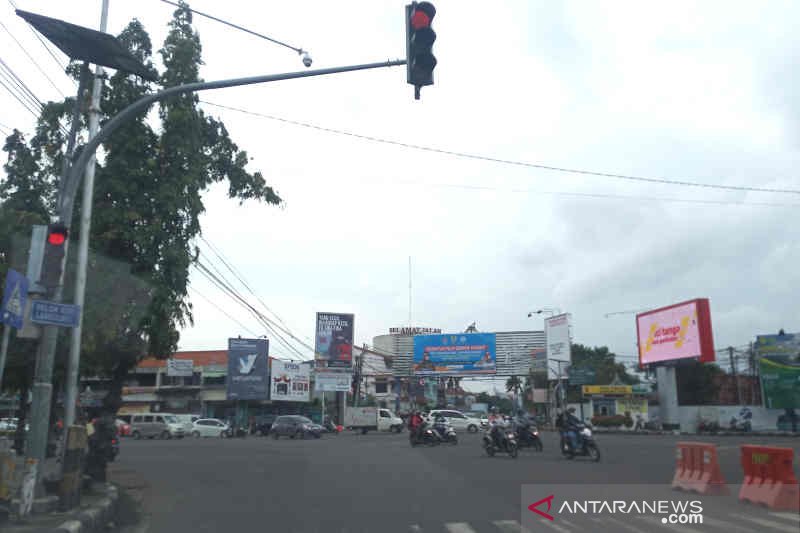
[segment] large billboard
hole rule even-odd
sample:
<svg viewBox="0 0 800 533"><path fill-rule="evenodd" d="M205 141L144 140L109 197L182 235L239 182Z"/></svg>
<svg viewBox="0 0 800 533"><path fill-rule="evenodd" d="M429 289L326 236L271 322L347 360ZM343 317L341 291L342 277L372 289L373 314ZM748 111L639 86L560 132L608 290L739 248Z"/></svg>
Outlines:
<svg viewBox="0 0 800 533"><path fill-rule="evenodd" d="M326 313L318 312L316 316L316 338L315 343L316 365L319 369L332 368L350 369L352 365L352 351L354 335L354 315L343 313Z"/></svg>
<svg viewBox="0 0 800 533"><path fill-rule="evenodd" d="M781 360L788 361L800 361L800 334L792 334L781 333L769 335L760 335L756 337L755 349L759 357L766 357L777 361Z"/></svg>
<svg viewBox="0 0 800 533"><path fill-rule="evenodd" d="M709 303L708 299L696 299L641 313L636 316L637 333L640 365L644 365L680 359L699 358L699 362L714 362L715 356Z"/></svg>
<svg viewBox="0 0 800 533"><path fill-rule="evenodd" d="M420 335L414 337L413 372L418 375L454 375L477 374L494 374L496 370L496 338L494 333L459 333L457 334Z"/></svg>
<svg viewBox="0 0 800 533"><path fill-rule="evenodd" d="M787 364L762 357L759 361L759 369L762 386L765 407L772 409L789 409L800 408L800 364Z"/></svg>
<svg viewBox="0 0 800 533"><path fill-rule="evenodd" d="M571 315L567 313L545 318L546 357L549 380L559 379L567 376L567 368L571 363L571 340L570 335Z"/></svg>
<svg viewBox="0 0 800 533"><path fill-rule="evenodd" d="M230 338L228 342L228 364L227 387L227 400L267 400L269 391L268 339L252 339Z"/></svg>
<svg viewBox="0 0 800 533"><path fill-rule="evenodd" d="M270 374L271 388L270 399L273 401L285 401L308 402L310 393L310 367L306 364L301 364L287 361L273 360L271 364L271 376Z"/></svg>
<svg viewBox="0 0 800 533"><path fill-rule="evenodd" d="M316 392L349 392L352 388L352 374L343 372L315 372L315 384L314 388Z"/></svg>

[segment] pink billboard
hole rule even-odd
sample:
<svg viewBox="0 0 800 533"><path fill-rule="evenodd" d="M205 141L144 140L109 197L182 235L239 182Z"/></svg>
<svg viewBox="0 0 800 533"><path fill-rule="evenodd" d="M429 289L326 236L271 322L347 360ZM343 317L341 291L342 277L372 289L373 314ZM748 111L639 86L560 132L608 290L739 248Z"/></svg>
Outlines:
<svg viewBox="0 0 800 533"><path fill-rule="evenodd" d="M696 299L638 314L636 318L640 366L678 359L697 358L702 362L713 362L715 357L708 299Z"/></svg>

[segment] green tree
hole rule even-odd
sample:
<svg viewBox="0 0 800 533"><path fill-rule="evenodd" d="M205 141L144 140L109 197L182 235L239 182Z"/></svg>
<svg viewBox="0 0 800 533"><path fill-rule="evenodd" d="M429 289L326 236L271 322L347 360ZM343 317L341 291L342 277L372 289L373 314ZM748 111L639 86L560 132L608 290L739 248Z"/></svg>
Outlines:
<svg viewBox="0 0 800 533"><path fill-rule="evenodd" d="M717 364L707 364L694 361L676 367L676 381L679 405L702 405L715 403L719 387L715 382L715 377L725 373Z"/></svg>

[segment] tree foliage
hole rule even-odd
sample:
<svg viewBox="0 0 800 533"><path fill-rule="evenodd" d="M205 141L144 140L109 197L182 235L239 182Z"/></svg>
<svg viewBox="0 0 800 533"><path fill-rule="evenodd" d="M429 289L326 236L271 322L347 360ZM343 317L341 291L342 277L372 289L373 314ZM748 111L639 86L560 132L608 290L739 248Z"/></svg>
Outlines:
<svg viewBox="0 0 800 533"><path fill-rule="evenodd" d="M706 364L693 361L676 366L676 383L678 395L678 401L680 405L701 405L715 403L719 387L715 382L714 377L725 372L716 364Z"/></svg>
<svg viewBox="0 0 800 533"><path fill-rule="evenodd" d="M279 205L281 199L258 172L248 171L249 156L234 143L223 123L200 110L196 94L173 96L158 105L158 121L153 120L152 109L144 109L103 143L104 156L96 171L90 257L82 348L82 373L113 377L112 403L118 403L122 379L144 354L166 357L177 349L180 328L192 323L192 306L187 294L189 270L197 255L193 242L201 232L199 217L205 210L202 195L213 183L228 181L228 196L241 202L252 200ZM30 143L15 131L5 142L7 180L0 187L0 220L16 217L17 225L0 228L0 242L6 244L12 231L29 232L31 220L45 221L53 213L55 193L65 149L65 137L58 122L69 116L75 100L46 104ZM198 81L202 50L199 37L192 27L192 13L183 1L175 11L160 53L164 69L157 78L163 88ZM104 117L111 117L145 94L161 89L155 84L119 71L103 84L101 107ZM119 36L119 40L154 73L151 40L141 23L134 19ZM72 239L77 240L79 198L74 212ZM85 105L79 139L85 139L87 118ZM72 273L68 266L66 287L70 289ZM67 343L59 342L59 352L63 358ZM77 77L78 69L74 64L67 70Z"/></svg>

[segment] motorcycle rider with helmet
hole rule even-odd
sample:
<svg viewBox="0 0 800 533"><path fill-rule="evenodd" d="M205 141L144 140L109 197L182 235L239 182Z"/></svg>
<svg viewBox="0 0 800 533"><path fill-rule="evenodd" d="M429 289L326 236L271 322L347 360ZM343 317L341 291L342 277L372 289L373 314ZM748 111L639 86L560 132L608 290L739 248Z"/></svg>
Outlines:
<svg viewBox="0 0 800 533"><path fill-rule="evenodd" d="M562 431L564 431L574 452L578 450L578 433L583 425L582 421L575 416L576 407L569 407L563 417L563 422Z"/></svg>
<svg viewBox="0 0 800 533"><path fill-rule="evenodd" d="M503 416L499 414L499 410L496 406L491 409L491 414L489 418L490 433L496 447L500 448L502 441L502 431L505 427L506 423Z"/></svg>

